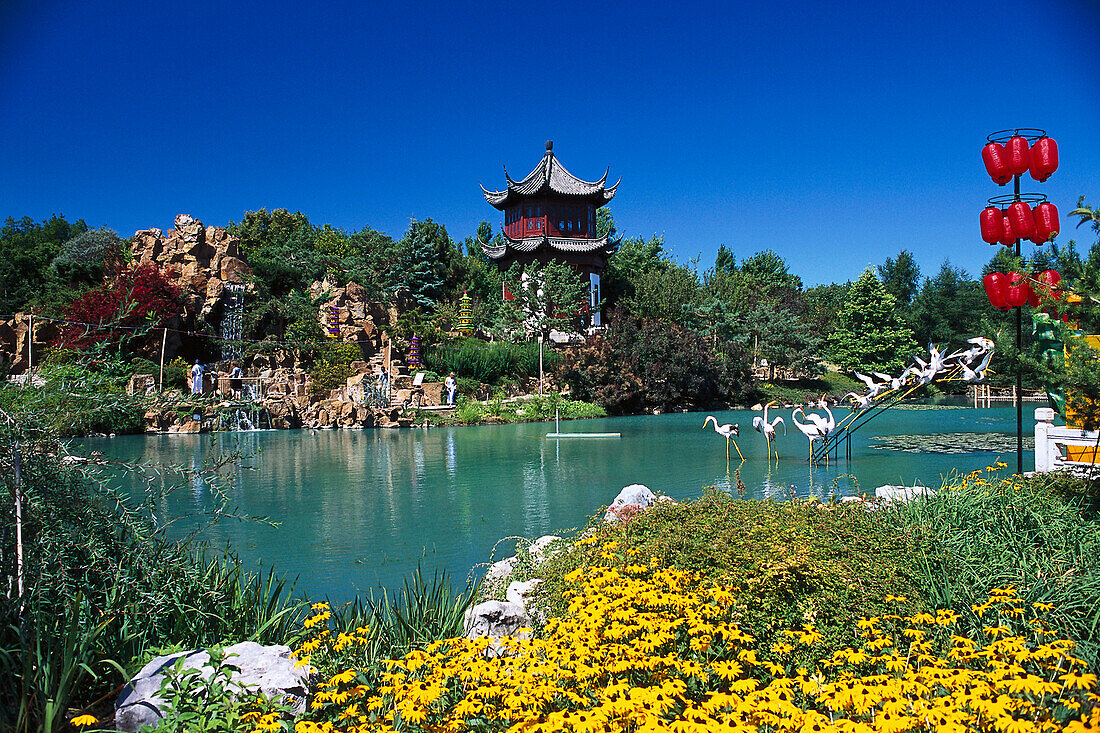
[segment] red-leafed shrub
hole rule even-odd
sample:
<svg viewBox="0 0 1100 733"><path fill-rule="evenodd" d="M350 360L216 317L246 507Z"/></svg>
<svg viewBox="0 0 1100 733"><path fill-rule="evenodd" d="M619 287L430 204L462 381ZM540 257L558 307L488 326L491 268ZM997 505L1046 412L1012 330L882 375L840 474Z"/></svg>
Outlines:
<svg viewBox="0 0 1100 733"><path fill-rule="evenodd" d="M148 263L123 269L112 282L95 288L69 304L64 313L66 320L75 323L65 325L57 344L69 348L83 348L103 342L122 343L143 335L144 329L160 327L182 311L182 301L179 290L155 264Z"/></svg>

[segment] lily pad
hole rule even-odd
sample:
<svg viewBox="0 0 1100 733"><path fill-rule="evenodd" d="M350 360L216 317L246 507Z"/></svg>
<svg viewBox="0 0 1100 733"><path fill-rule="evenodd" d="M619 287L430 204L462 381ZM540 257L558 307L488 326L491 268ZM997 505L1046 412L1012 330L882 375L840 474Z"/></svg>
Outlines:
<svg viewBox="0 0 1100 733"><path fill-rule="evenodd" d="M1015 434L989 432L987 433L954 433L876 436L872 436L872 447L876 449L915 453L960 454L978 452L1011 453L1015 451L1017 446ZM1031 450L1034 446L1034 437L1024 436L1024 449Z"/></svg>

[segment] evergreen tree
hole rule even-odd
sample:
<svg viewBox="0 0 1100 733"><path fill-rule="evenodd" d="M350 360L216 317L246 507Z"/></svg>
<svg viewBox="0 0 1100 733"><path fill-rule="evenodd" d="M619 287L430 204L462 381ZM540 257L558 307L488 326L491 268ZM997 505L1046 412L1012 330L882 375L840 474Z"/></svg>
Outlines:
<svg viewBox="0 0 1100 733"><path fill-rule="evenodd" d="M897 301L886 289L875 274L874 268L869 267L853 284L838 318L837 328L830 340L830 348L833 361L843 369L890 371L900 368L907 363L910 353L917 348L911 330L904 325L897 311Z"/></svg>
<svg viewBox="0 0 1100 733"><path fill-rule="evenodd" d="M896 300L898 305L903 308L909 305L917 295L921 272L911 252L903 248L896 258L887 258L884 263L879 269L879 273L886 289Z"/></svg>

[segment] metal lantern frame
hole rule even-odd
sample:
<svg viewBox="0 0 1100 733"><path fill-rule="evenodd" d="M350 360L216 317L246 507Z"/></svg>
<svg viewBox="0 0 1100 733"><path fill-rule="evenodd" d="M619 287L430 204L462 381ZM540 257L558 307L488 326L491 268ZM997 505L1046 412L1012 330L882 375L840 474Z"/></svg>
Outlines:
<svg viewBox="0 0 1100 733"><path fill-rule="evenodd" d="M1027 203L1031 208L1048 200L1045 194L1026 192L1021 192L1020 180L1024 173L1013 175L1013 193L995 196L988 199L988 205L999 207L1003 210L1012 204L1021 201ZM1013 128L993 132L986 137L987 143L997 143L1004 146L1013 137L1022 137L1027 140L1029 148L1037 141L1048 136L1045 130L1038 128ZM1023 475L1022 365L1017 358L1016 381L1017 442L1017 474ZM1016 318L1016 350L1018 355L1022 338L1022 306L1015 306ZM1021 239L1017 237L1013 245L1016 258L1021 257Z"/></svg>

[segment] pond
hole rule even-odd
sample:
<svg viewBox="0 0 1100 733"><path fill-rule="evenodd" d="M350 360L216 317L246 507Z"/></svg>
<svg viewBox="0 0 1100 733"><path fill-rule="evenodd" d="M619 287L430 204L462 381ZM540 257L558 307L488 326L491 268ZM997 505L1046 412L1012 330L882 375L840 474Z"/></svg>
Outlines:
<svg viewBox="0 0 1100 733"><path fill-rule="evenodd" d="M680 500L698 496L707 485L735 491L737 468L750 498L870 494L882 484L939 486L946 475L983 468L1000 458L1015 466L1015 411L1011 408L926 407L918 405L892 409L852 435L852 458L810 467L805 438L789 424L790 410L781 411L791 431L777 440L781 460L768 463L764 438L751 429L752 411L716 412L719 423L738 422L742 430L737 442L747 460L726 462L725 440L703 424L704 414L692 413L562 422L562 432L621 432L621 440L546 440L553 423L425 429L340 431L289 431L187 435L128 436L81 441L76 450L102 450L111 459L195 468L239 449L245 456L236 469L227 500L242 515L270 517L278 526L226 518L208 528L198 514L217 505L217 493L200 480L188 480L153 503L154 514L174 538L194 532L215 545L229 544L245 561L275 567L297 580L297 590L314 599L326 597L338 602L379 587L396 588L420 564L426 572L446 569L453 578L464 579L473 567L488 560L500 538L519 536L530 538L580 527L627 484L639 483ZM149 474L149 483L130 476L126 487L137 499L158 494L173 478ZM493 559L511 555L516 542L502 541ZM1028 442L1024 470L1030 470L1034 455ZM1025 439L1033 433L1033 423L1026 422ZM848 410L834 410L838 422Z"/></svg>

